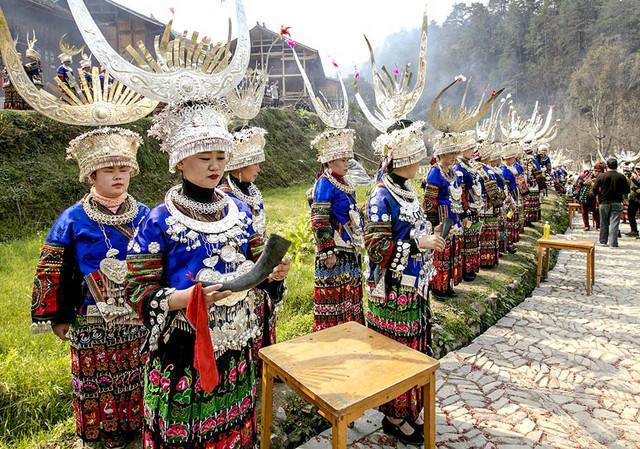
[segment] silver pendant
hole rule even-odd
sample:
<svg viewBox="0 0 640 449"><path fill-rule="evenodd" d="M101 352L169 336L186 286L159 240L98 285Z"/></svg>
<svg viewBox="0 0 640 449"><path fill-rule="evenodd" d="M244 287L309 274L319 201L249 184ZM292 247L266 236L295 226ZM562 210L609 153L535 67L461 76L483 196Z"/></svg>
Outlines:
<svg viewBox="0 0 640 449"><path fill-rule="evenodd" d="M220 279L222 275L217 271L210 268L206 268L198 271L196 278L196 282L206 282L217 283Z"/></svg>
<svg viewBox="0 0 640 449"><path fill-rule="evenodd" d="M247 260L245 260L245 261L241 263L239 267L237 268L236 272L238 275L242 275L247 273L253 268L254 264L254 262Z"/></svg>
<svg viewBox="0 0 640 449"><path fill-rule="evenodd" d="M107 251L106 256L108 258L112 258L118 255L120 251L119 250L114 248L111 248Z"/></svg>
<svg viewBox="0 0 640 449"><path fill-rule="evenodd" d="M218 262L219 261L219 257L217 256L213 256L206 258L202 261L205 266L209 268L214 268Z"/></svg>
<svg viewBox="0 0 640 449"><path fill-rule="evenodd" d="M100 262L99 266L101 273L105 275L108 279L117 284L123 284L125 281L127 273L127 265L126 261L122 261L114 258L107 257Z"/></svg>
<svg viewBox="0 0 640 449"><path fill-rule="evenodd" d="M220 256L224 261L228 263L232 263L236 261L237 257L237 254L235 248L229 245L226 245L221 249Z"/></svg>

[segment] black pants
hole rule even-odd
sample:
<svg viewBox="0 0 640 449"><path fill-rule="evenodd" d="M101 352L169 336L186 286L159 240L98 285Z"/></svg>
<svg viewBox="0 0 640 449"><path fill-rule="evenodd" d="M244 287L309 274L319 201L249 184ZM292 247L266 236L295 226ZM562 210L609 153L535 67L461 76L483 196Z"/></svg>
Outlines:
<svg viewBox="0 0 640 449"><path fill-rule="evenodd" d="M640 208L640 202L636 201L629 201L628 206L628 211L627 213L629 222L631 229L631 231L636 233L638 232L637 223L637 213Z"/></svg>

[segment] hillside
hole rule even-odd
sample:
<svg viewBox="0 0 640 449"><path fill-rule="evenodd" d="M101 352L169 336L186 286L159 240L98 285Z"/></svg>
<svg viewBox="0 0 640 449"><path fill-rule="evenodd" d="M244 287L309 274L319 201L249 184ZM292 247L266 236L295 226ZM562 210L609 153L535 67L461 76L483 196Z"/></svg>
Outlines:
<svg viewBox="0 0 640 449"><path fill-rule="evenodd" d="M63 209L82 196L88 188L77 180L77 167L74 162L65 160L65 149L68 142L86 130L80 127L60 124L33 112L0 111L0 190L4 193L0 197L0 241L18 238L46 228ZM309 143L315 135L323 129L323 124L315 114L302 111L266 108L252 123L268 130L266 151L267 159L263 164L258 184L262 188L286 187L294 184L310 183L319 169L315 155L309 147ZM144 143L139 152L141 174L132 181L131 193L150 206L160 202L164 192L178 180L178 175L169 174L167 168L167 157L158 151L158 143L145 135L152 119L146 118L125 127L140 133L144 138ZM366 150L369 143L361 140L357 144Z"/></svg>

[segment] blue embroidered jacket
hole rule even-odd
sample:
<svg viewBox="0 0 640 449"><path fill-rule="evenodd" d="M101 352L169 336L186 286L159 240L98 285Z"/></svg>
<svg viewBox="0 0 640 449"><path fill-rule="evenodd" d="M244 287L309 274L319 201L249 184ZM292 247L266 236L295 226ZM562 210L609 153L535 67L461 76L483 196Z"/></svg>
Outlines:
<svg viewBox="0 0 640 449"><path fill-rule="evenodd" d="M427 217L434 226L442 223L446 215L453 221L455 225L460 225L463 215L461 198L458 202L450 197L450 187L458 188L462 188L462 173L458 170L454 170L454 177L452 186L443 175L439 166L435 165L431 167L426 179L425 188L424 208Z"/></svg>
<svg viewBox="0 0 640 449"><path fill-rule="evenodd" d="M427 232L427 225L418 202L415 206L414 218L418 226L406 220L401 210L401 205L383 184L379 183L374 189L369 198L366 207L365 245L369 258L369 272L368 283L372 288L379 282L382 270L387 270L416 278L413 287L417 287L420 274L424 271L427 257L414 257L421 255L416 238L416 234Z"/></svg>
<svg viewBox="0 0 640 449"><path fill-rule="evenodd" d="M150 210L144 204L138 203L137 217L129 224L118 226L100 225L88 217L80 201L63 212L54 223L45 241L36 271L32 301L32 318L34 322L73 323L77 314L84 315L88 306L96 303L87 285L87 278L100 270L100 265L110 248L105 239L102 229L108 238L112 248L119 252L114 257L123 263L126 257L127 245L134 233L135 227L139 225ZM103 212L109 214L109 210L104 208Z"/></svg>
<svg viewBox="0 0 640 449"><path fill-rule="evenodd" d="M337 246L334 232L337 231L341 239L346 243L352 242L352 238L346 229L346 225L361 227L361 223L351 223L350 210L358 211L355 193L352 195L341 190L334 186L328 178L323 174L316 182L313 189L313 196L311 206L311 223L316 245L316 252L319 253L334 250Z"/></svg>

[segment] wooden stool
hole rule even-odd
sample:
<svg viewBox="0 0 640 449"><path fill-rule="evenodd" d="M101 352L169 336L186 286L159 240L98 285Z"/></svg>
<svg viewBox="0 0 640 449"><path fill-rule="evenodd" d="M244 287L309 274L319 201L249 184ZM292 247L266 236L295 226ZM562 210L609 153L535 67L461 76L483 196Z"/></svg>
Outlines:
<svg viewBox="0 0 640 449"><path fill-rule="evenodd" d="M536 284L539 285L541 279L543 263L543 250L546 258L545 269L545 277L549 270L550 260L549 250L552 248L563 250L573 250L585 253L587 257L586 264L586 283L587 295L591 295L592 287L595 283L595 241L585 240L571 240L557 236L556 237L545 239L539 239L537 242L537 269Z"/></svg>
<svg viewBox="0 0 640 449"><path fill-rule="evenodd" d="M575 212L580 212L581 210L581 205L578 203L570 203L569 202L568 207L569 228L572 229L572 225L573 219Z"/></svg>
<svg viewBox="0 0 640 449"><path fill-rule="evenodd" d="M422 386L424 394L424 448L435 449L435 381L435 373L439 365L438 361L382 335L357 323L350 322L289 341L261 349L259 354L263 361L261 449L269 449L272 420L273 379L276 375L304 399L317 407L321 415L332 423L332 448L346 449L347 425L361 416L366 410L377 407L400 395L413 387Z"/></svg>

